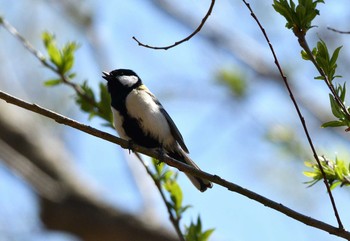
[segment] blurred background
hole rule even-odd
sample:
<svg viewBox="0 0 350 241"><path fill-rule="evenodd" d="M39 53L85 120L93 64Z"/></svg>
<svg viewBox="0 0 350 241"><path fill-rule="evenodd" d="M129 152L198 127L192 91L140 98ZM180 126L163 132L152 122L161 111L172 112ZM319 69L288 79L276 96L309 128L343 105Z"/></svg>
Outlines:
<svg viewBox="0 0 350 241"><path fill-rule="evenodd" d="M41 35L44 30L54 33L60 46L70 40L80 43L73 70L77 74L75 82L87 81L96 91L102 79L101 72L121 68L132 68L160 100L174 120L183 135L192 157L203 170L219 176L285 205L297 211L336 226L336 222L325 188L321 182L307 189L304 161L311 160L311 153L295 110L275 66L274 61L260 30L241 1L218 0L203 30L189 41L167 51L146 49L137 45L132 36L147 44L157 46L169 45L187 36L198 26L210 5L210 1L130 0L126 1L62 0L0 0L0 15L13 25L35 48L44 53ZM37 240L64 241L91 240L177 240L166 210L152 181L138 161L118 146L54 122L0 100L0 241ZM184 194L184 204L193 205L186 213L181 224L188 225L200 215L204 229L216 228L210 240L218 241L291 240L341 240L326 233L304 225L262 205L215 185L213 189L203 193L198 192L181 173L178 179ZM317 74L311 63L302 60L296 38L284 26L286 21L272 9L272 1L250 1L251 6L267 32L303 113L318 153L333 158L337 155L344 160L348 158L349 136L341 129L320 129L321 124L332 119L327 88L323 82L313 79ZM102 121L96 118L91 120L75 104L73 90L66 86L47 88L42 83L57 76L47 69L15 38L0 26L0 88L7 93L50 109L89 125L114 134L113 130L102 125ZM339 58L338 73L345 78L336 80L341 83L349 77L349 35L343 35L327 30L327 26L350 31L348 1L341 0L319 5L320 14L307 36L312 47L321 37L332 51L338 46L344 45ZM334 195L345 228L350 226L350 218L347 211L349 191L344 188L336 188Z"/></svg>

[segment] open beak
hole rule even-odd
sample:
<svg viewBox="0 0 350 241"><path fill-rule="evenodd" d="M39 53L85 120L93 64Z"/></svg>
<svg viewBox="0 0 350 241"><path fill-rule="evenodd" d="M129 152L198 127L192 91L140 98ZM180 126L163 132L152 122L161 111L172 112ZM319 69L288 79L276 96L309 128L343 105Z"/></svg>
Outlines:
<svg viewBox="0 0 350 241"><path fill-rule="evenodd" d="M103 72L103 76L102 77L106 80L108 81L110 76L111 75L107 72L103 71L102 74Z"/></svg>

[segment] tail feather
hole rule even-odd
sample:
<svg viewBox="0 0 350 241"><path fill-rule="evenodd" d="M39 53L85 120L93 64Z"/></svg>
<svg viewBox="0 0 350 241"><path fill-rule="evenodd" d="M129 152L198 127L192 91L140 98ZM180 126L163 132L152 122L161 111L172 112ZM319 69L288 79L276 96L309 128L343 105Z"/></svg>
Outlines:
<svg viewBox="0 0 350 241"><path fill-rule="evenodd" d="M185 173L195 187L202 192L206 191L208 187L209 188L212 188L213 184L209 181L205 179L198 177L193 176L189 174ZM180 149L175 152L169 153L170 156L175 159L183 162L193 167L198 170L201 170L197 165L183 150L179 148Z"/></svg>

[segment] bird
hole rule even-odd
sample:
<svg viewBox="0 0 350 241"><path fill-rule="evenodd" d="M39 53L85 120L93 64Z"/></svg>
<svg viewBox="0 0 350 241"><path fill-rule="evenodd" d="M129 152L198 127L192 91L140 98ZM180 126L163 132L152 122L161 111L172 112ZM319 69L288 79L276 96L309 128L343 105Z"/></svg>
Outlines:
<svg viewBox="0 0 350 241"><path fill-rule="evenodd" d="M189 151L180 132L172 119L160 102L143 83L141 79L133 70L127 69L116 69L110 72L103 71L102 77L107 81L107 88L111 98L111 108L113 116L113 121L114 127L120 137L132 143L148 148L158 148L169 156L194 168L200 170L196 164L189 156ZM211 182L202 178L186 174L195 187L202 192L213 186Z"/></svg>

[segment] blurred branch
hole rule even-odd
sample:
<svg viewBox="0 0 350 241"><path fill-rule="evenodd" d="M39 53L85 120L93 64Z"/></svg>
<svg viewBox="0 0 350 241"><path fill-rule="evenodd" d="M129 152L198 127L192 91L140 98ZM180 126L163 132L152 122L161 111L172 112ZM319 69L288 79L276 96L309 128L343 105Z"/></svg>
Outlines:
<svg viewBox="0 0 350 241"><path fill-rule="evenodd" d="M9 167L26 179L36 191L41 196L51 201L57 202L63 198L65 194L65 190L64 189L59 182L46 173L33 163L26 157L13 148L2 139L0 137L0 159Z"/></svg>
<svg viewBox="0 0 350 241"><path fill-rule="evenodd" d="M293 210L283 205L235 184L231 182L227 181L216 175L210 174L193 168L185 164L175 160L166 155L162 156L159 152L135 145L132 145L132 150L163 161L167 164L176 168L183 172L209 180L221 186L225 187L230 191L238 193L286 215L296 220L305 224L325 231L331 234L350 240L350 233L342 229L335 227L323 222L304 215ZM126 149L130 148L130 143L114 136L91 127L80 123L63 116L34 104L31 104L0 91L0 98L7 102L47 117L54 120L58 123L66 125L97 137L119 145L123 148Z"/></svg>
<svg viewBox="0 0 350 241"><path fill-rule="evenodd" d="M195 30L195 31L190 34L190 35L183 39L174 43L174 44L168 46L160 47L152 46L144 44L138 40L135 36L132 37L138 44L140 46L157 50L167 50L183 43L184 42L189 40L199 32L201 32L200 31L209 17L212 11L215 4L215 0L211 0L211 4L206 14L202 20L200 24Z"/></svg>
<svg viewBox="0 0 350 241"><path fill-rule="evenodd" d="M310 135L304 118L301 112L297 102L289 85L287 77L284 74L277 57L273 47L270 41L264 28L261 24L259 20L250 6L250 4L244 0L243 1L250 12L251 15L258 25L260 29L268 44L274 59L279 72L288 91L291 100L296 110L301 123L305 134L309 143L311 150L316 161L320 168L323 177L324 183L326 187L334 213L339 226L339 230L344 230L344 228L339 215L329 184L325 173L322 166Z"/></svg>
<svg viewBox="0 0 350 241"><path fill-rule="evenodd" d="M97 109L97 112L104 116L104 109L96 102L94 98L91 98L81 86L71 81L70 78L61 72L58 67L55 66L46 61L45 57L30 44L11 24L4 20L0 22L0 26L2 23L9 32L20 40L24 46L26 48L46 67L47 67L59 76L63 83L73 88L78 96L88 101L90 105ZM56 113L50 111L42 108L34 104L25 104L26 108L41 114L45 116L50 118L54 118L58 123L69 125L75 128L79 129L79 124L74 121L63 116L58 117ZM150 174L158 189L165 204L168 209L169 217L180 239L184 241L183 235L181 232L178 219L177 221L169 208L169 204L166 199L162 190L160 182L154 178L149 167L145 165L143 161L139 155L136 155L146 169L146 171ZM117 144L122 146L124 148L129 148L130 144L128 142L124 143L118 142ZM89 134L96 136L94 130L90 130ZM13 99L11 100L19 104L18 100ZM121 142L125 140L120 139ZM107 135L109 134L105 133Z"/></svg>
<svg viewBox="0 0 350 241"><path fill-rule="evenodd" d="M5 162L9 167L28 181L39 196L41 219L44 225L48 228L70 232L85 241L103 241L151 240L162 241L167 240L172 241L179 240L163 226L158 225L143 215L130 215L105 202L101 196L101 191L77 170L61 142L47 130L43 130L42 123L37 126L38 122L32 120L31 116L17 110L1 101L0 106L1 111L0 120L0 160ZM13 156L12 149L16 152Z"/></svg>
<svg viewBox="0 0 350 241"><path fill-rule="evenodd" d="M327 27L327 29L337 33L344 34L350 34L350 31L344 31L338 30L334 28L330 27Z"/></svg>

